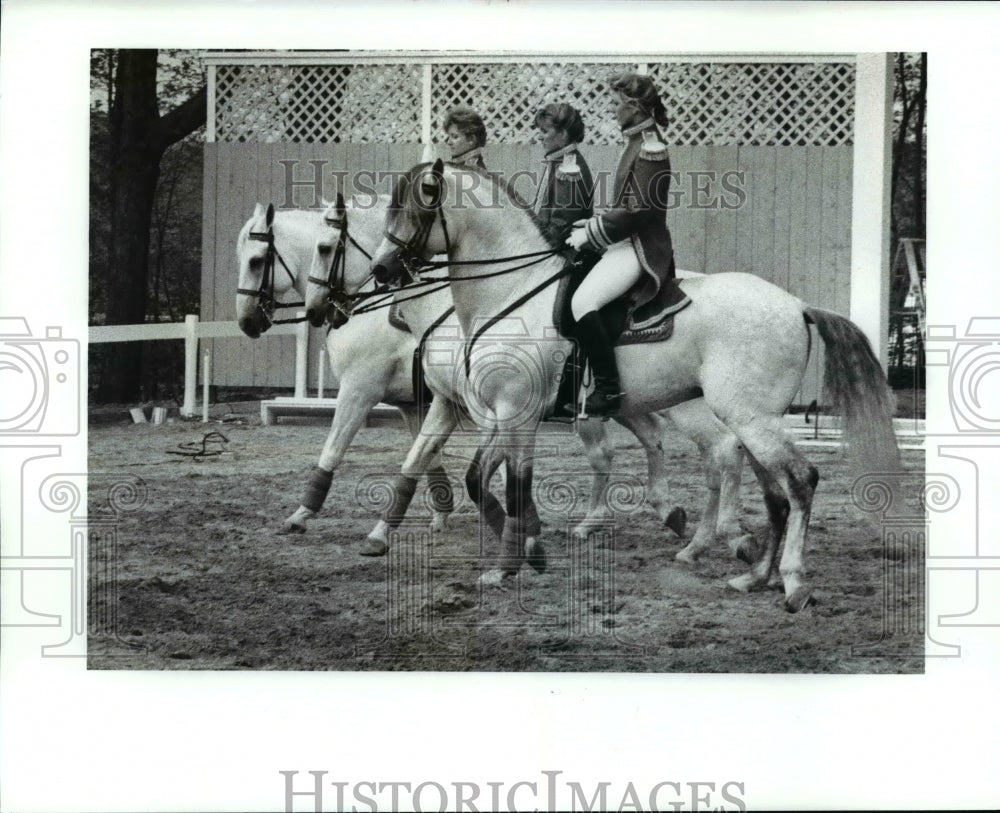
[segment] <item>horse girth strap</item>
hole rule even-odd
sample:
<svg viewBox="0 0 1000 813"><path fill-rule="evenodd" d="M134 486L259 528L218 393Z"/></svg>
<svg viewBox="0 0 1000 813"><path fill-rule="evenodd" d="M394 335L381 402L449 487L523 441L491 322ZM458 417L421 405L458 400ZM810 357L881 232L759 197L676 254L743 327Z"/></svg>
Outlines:
<svg viewBox="0 0 1000 813"><path fill-rule="evenodd" d="M566 264L555 274L549 277L507 306L487 321L474 335L467 345L465 357L466 376L471 378L471 355L475 342L491 327L546 288L569 273L574 267L570 264Z"/></svg>
<svg viewBox="0 0 1000 813"><path fill-rule="evenodd" d="M425 375L422 361L424 355L426 342L432 333L450 316L454 313L455 308L452 304L425 330L414 351L412 373L412 383L415 400L418 404L422 403L426 404L433 398L433 394L426 385Z"/></svg>

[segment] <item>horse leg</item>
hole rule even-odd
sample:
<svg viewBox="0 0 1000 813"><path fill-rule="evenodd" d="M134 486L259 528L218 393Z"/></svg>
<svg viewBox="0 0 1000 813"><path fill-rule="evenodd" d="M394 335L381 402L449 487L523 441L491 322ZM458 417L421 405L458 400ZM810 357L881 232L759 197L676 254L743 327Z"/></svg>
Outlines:
<svg viewBox="0 0 1000 813"><path fill-rule="evenodd" d="M498 538L502 535L506 514L499 502L489 489L489 483L503 459L496 447L497 434L495 429L491 434L482 439L466 473L465 479L468 495L479 511L481 522L490 528Z"/></svg>
<svg viewBox="0 0 1000 813"><path fill-rule="evenodd" d="M502 541L507 518L506 512L489 488L490 481L504 458L497 444L498 433L495 427L491 433L483 437L466 474L466 486L470 497L480 512L480 539L486 526ZM511 575L501 565L481 574L479 578L479 584L494 586L499 585L507 575Z"/></svg>
<svg viewBox="0 0 1000 813"><path fill-rule="evenodd" d="M432 401L424 421L401 467L400 471L391 484L392 500L376 527L370 532L360 553L366 556L382 556L388 551L389 533L401 523L415 491L418 478L427 471L429 466L436 460L440 466L440 450L458 422L454 408L446 398L439 396Z"/></svg>
<svg viewBox="0 0 1000 813"><path fill-rule="evenodd" d="M782 489L770 471L759 463L751 453L749 460L752 468L761 486L768 515L768 538L762 554L752 566L749 572L729 580L730 586L742 592L748 592L761 588L768 583L772 575L778 548L785 531L789 510L789 503Z"/></svg>
<svg viewBox="0 0 1000 813"><path fill-rule="evenodd" d="M674 558L690 565L721 535L735 555L749 564L756 560L756 543L751 535L742 533L738 519L740 483L743 463L743 451L738 439L711 411L702 399L683 403L670 409L667 413L677 429L698 445L701 454L708 486L708 496L697 530L689 544L679 551Z"/></svg>
<svg viewBox="0 0 1000 813"><path fill-rule="evenodd" d="M504 578L516 575L525 560L537 572L542 573L546 568L546 558L539 536L541 528L540 519L532 496L534 435L527 435L507 440L507 445L501 445L501 432L497 431L493 436L492 448L496 450L490 457L494 460L501 460L506 463L506 514L501 533L501 550L496 569L483 574L479 580L486 584L497 584Z"/></svg>
<svg viewBox="0 0 1000 813"><path fill-rule="evenodd" d="M590 504L585 518L571 530L571 535L575 538L584 539L591 530L607 521L609 514L605 493L609 478L614 454L614 450L608 438L605 421L577 421L576 427L592 469L592 477L590 495ZM617 421L622 419L616 415Z"/></svg>
<svg viewBox="0 0 1000 813"><path fill-rule="evenodd" d="M721 476L718 470L710 461L710 448L703 444L698 444L705 464L704 468L708 486L708 496L696 531L689 543L675 554L675 560L686 564L693 565L704 551L710 546L715 539L720 498L721 482Z"/></svg>
<svg viewBox="0 0 1000 813"><path fill-rule="evenodd" d="M428 463L426 471L428 490L432 511L431 532L441 532L447 529L448 517L454 510L454 498L450 479L441 462L440 453L436 453ZM414 441L418 438L421 429L420 418L420 411L416 405L406 404L398 407Z"/></svg>
<svg viewBox="0 0 1000 813"><path fill-rule="evenodd" d="M678 511L684 510L668 506L670 486L666 473L665 457L662 439L669 423L660 413L648 413L643 415L615 416L615 420L633 433L640 442L646 452L648 471L648 483L647 498L663 523L680 536L683 532L683 525L677 523Z"/></svg>
<svg viewBox="0 0 1000 813"><path fill-rule="evenodd" d="M710 452L719 480L718 514L716 520L716 535L724 540L734 556L749 565L753 564L759 556L759 548L755 537L742 529L739 518L740 495L744 457L743 447L735 435L727 434L724 438L720 438L713 446Z"/></svg>
<svg viewBox="0 0 1000 813"><path fill-rule="evenodd" d="M811 602L811 590L805 582L803 552L812 502L819 476L818 472L784 436L761 427L745 427L740 434L765 493L772 533L765 554L753 567L750 573L729 582L738 589L749 589L768 583L781 534L785 535L785 545L779 569L785 592L785 607L790 612L797 612Z"/></svg>
<svg viewBox="0 0 1000 813"><path fill-rule="evenodd" d="M285 520L279 533L301 533L305 531L307 520L315 516L322 507L332 482L333 475L369 412L379 401L381 397L377 387L361 387L349 376L342 379L337 401L337 406L326 441L317 465L312 472L300 506Z"/></svg>
<svg viewBox="0 0 1000 813"><path fill-rule="evenodd" d="M534 434L508 442L506 459L506 498L507 518L501 540L506 572L519 570L521 561L526 561L538 574L546 570L546 558L539 538L541 527L540 520L532 496Z"/></svg>

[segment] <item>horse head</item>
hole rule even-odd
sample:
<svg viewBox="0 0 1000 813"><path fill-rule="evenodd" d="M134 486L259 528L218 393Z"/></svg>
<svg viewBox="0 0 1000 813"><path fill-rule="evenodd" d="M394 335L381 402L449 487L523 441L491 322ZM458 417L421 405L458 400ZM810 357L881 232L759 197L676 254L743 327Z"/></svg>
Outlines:
<svg viewBox="0 0 1000 813"><path fill-rule="evenodd" d="M315 245L305 295L306 316L313 326L320 326L325 322L336 328L344 324L350 316L358 291L370 277L369 266L371 255L365 247L374 245L387 200L382 196L373 207L347 206L342 194L338 192L335 202L327 205L323 213L321 231Z"/></svg>
<svg viewBox="0 0 1000 813"><path fill-rule="evenodd" d="M274 268L274 208L272 203L265 207L257 202L254 213L242 227L237 241L238 281L236 304L236 317L241 330L251 338L257 338L269 328L271 323L268 312L268 299L279 293L279 283L275 283ZM272 284L276 289L271 291Z"/></svg>
<svg viewBox="0 0 1000 813"><path fill-rule="evenodd" d="M378 283L391 285L406 284L414 279L422 265L436 254L447 254L450 248L447 226L442 211L453 187L451 173L446 173L443 161L439 159L432 164L420 164L401 177L395 185L387 211L383 238L372 261L372 273Z"/></svg>

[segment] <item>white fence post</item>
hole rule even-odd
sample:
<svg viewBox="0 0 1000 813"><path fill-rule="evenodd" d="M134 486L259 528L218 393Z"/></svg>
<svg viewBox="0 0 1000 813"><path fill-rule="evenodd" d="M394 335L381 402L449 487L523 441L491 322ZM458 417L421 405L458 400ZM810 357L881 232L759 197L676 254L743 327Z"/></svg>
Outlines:
<svg viewBox="0 0 1000 813"><path fill-rule="evenodd" d="M893 87L894 74L891 53L864 54L857 55L851 244L850 317L866 334L884 370L887 366L889 269L891 147Z"/></svg>
<svg viewBox="0 0 1000 813"><path fill-rule="evenodd" d="M183 404L181 412L184 417L193 417L195 413L195 406L197 383L197 373L198 327L199 317L194 314L187 314L185 318L184 328L185 356L185 368Z"/></svg>
<svg viewBox="0 0 1000 813"><path fill-rule="evenodd" d="M207 347L204 352L203 371L203 394L202 417L202 422L206 424L209 420L209 393L211 374L211 358L209 349Z"/></svg>
<svg viewBox="0 0 1000 813"><path fill-rule="evenodd" d="M297 324L296 339L295 380L295 398L304 398L306 395L309 325L305 320ZM299 318L305 318L305 311L300 311L295 314Z"/></svg>

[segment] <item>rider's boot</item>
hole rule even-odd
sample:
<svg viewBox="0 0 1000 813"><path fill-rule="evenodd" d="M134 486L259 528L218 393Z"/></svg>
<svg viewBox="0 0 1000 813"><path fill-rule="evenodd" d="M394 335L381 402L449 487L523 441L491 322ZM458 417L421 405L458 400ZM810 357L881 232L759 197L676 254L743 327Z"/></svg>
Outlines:
<svg viewBox="0 0 1000 813"><path fill-rule="evenodd" d="M594 377L595 389L586 399L585 410L587 414L606 419L617 412L620 407L623 395L613 346L606 333L601 316L597 311L590 311L578 320L574 334L589 360Z"/></svg>

